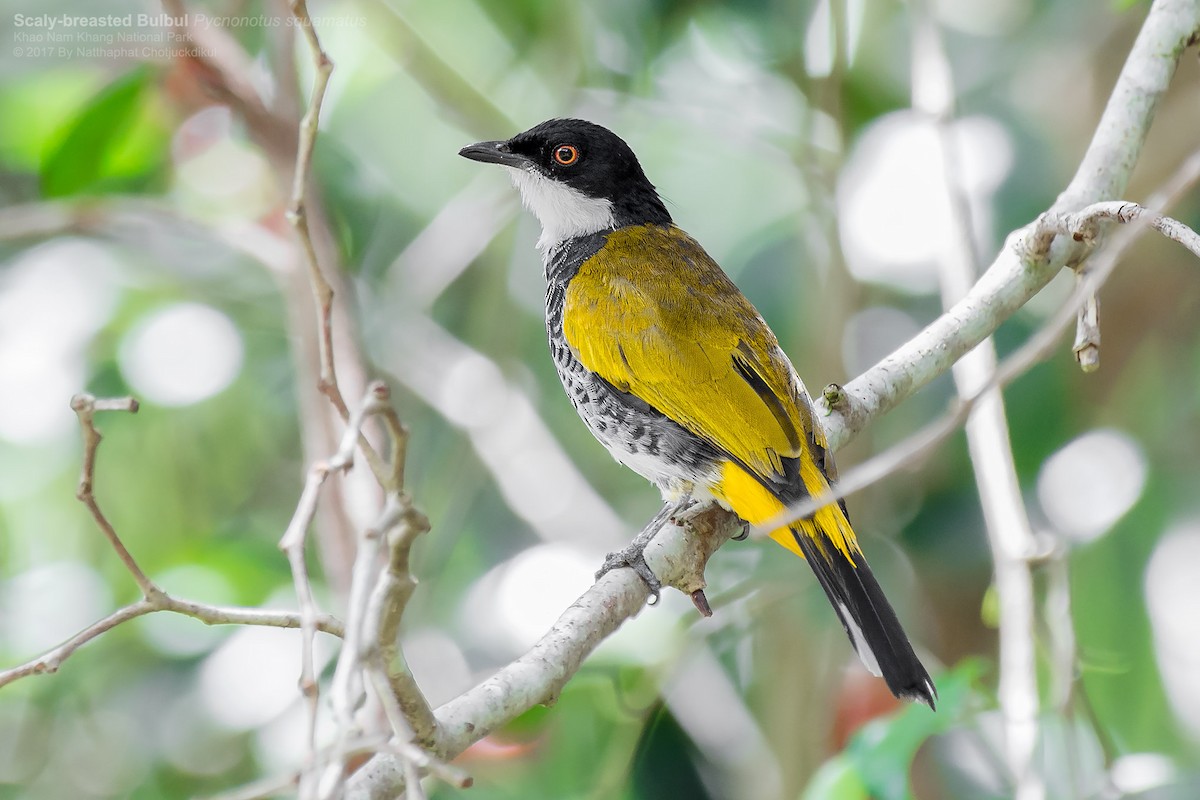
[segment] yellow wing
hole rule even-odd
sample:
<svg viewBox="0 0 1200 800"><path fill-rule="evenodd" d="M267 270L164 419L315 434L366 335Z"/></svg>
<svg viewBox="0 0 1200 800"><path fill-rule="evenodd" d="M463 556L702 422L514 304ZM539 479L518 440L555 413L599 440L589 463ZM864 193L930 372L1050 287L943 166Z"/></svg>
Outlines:
<svg viewBox="0 0 1200 800"><path fill-rule="evenodd" d="M624 228L609 234L607 244L583 264L566 290L563 333L584 366L623 391L634 395L729 456L718 482L708 488L751 524L764 521L804 494L818 494L828 486L823 470L826 442L814 420L804 389L770 329L745 297L695 241L674 226L647 225ZM843 511L835 503L798 526L819 543L818 531L848 558L859 549ZM772 535L781 544L801 554L792 534L786 527Z"/></svg>

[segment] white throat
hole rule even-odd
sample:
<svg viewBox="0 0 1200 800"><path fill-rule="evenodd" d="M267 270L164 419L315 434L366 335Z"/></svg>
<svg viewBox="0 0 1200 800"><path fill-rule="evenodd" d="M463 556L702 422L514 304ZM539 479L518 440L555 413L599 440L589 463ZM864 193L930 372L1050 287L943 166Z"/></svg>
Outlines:
<svg viewBox="0 0 1200 800"><path fill-rule="evenodd" d="M506 167L514 184L521 194L524 205L532 211L542 225L542 234L537 243L538 248L545 253L571 238L588 235L603 230L615 227L612 202L606 199L592 198L565 184L550 178L535 170Z"/></svg>

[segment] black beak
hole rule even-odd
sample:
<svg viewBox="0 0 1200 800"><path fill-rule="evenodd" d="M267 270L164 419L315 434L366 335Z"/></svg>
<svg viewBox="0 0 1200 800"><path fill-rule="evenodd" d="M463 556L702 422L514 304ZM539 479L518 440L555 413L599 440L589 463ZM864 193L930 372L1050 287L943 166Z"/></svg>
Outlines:
<svg viewBox="0 0 1200 800"><path fill-rule="evenodd" d="M531 163L528 158L508 151L506 142L500 141L487 141L466 146L459 151L460 156L483 163L494 163L516 168L525 168Z"/></svg>

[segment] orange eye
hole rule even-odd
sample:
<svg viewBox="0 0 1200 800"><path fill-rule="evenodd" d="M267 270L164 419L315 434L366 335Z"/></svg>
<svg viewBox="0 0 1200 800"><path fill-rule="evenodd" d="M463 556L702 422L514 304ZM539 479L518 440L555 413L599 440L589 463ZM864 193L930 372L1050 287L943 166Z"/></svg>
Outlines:
<svg viewBox="0 0 1200 800"><path fill-rule="evenodd" d="M553 152L553 158L559 165L568 166L572 165L578 161L580 156L578 148L572 145L567 144L563 144L556 147Z"/></svg>

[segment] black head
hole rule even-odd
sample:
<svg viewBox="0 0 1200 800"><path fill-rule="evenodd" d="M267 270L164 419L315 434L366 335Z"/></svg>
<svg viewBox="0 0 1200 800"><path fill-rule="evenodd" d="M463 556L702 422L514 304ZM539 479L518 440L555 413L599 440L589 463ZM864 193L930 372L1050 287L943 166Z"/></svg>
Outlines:
<svg viewBox="0 0 1200 800"><path fill-rule="evenodd" d="M463 148L459 154L475 161L500 164L514 170L514 178L526 201L546 226L545 206L547 198L533 197L544 178L574 190L589 200L611 203L613 227L647 223L670 224L671 218L653 186L646 177L633 151L620 137L602 126L579 119L551 119L505 141L482 142ZM552 199L560 203L567 193L556 193Z"/></svg>

